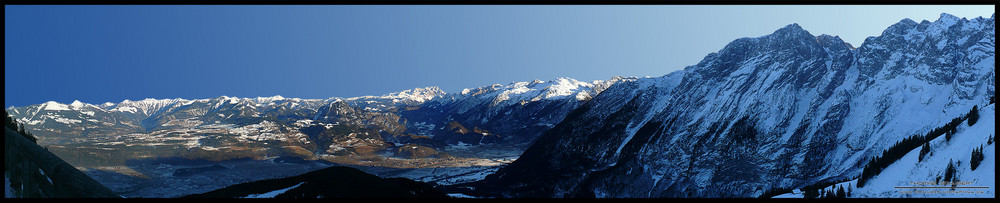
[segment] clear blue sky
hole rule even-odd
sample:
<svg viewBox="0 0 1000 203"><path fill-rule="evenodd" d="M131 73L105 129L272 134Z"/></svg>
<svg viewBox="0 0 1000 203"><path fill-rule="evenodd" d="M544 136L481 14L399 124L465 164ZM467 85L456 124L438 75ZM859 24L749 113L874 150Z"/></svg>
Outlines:
<svg viewBox="0 0 1000 203"><path fill-rule="evenodd" d="M240 6L38 6L6 5L5 10L5 106L21 106L52 101L67 103L77 100L94 104L151 98L211 98L221 96L251 97L281 95L286 97L319 98L377 95L418 87L437 86L449 92L492 84L571 77L582 81L601 80L616 76L660 76L696 63L707 54L718 50L735 38L764 36L788 24L796 23L813 34L837 35L858 47L867 36L877 36L888 26L904 18L935 21L942 12L969 18L994 14L993 6L580 6Z"/></svg>

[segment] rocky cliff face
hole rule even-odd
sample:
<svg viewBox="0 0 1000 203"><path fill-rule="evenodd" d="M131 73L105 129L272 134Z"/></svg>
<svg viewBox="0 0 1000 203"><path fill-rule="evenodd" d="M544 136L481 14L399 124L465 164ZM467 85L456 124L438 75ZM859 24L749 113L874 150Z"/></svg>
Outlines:
<svg viewBox="0 0 1000 203"><path fill-rule="evenodd" d="M830 179L856 176L865 161L904 137L925 132L954 118L994 95L995 55L994 18L959 19L946 13L937 21L916 23L908 18L888 28L881 36L869 38L856 49L836 37L824 35L814 36L794 23L763 37L737 39L718 52L709 54L698 64L664 76L617 83L567 115L565 119L546 132L516 161L480 182L478 189L492 196L515 197L754 197L773 187L795 187Z"/></svg>

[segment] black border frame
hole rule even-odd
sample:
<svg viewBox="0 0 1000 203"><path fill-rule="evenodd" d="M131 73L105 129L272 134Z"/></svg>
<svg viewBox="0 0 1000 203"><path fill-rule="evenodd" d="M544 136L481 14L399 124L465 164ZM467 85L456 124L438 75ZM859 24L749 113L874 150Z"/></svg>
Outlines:
<svg viewBox="0 0 1000 203"><path fill-rule="evenodd" d="M620 0L454 0L7 0L2 3L8 5L995 5L1000 4L1000 1L992 0L815 0L802 1L780 0ZM175 202L179 201L192 202L294 202L298 203L309 202L397 202L401 203L418 202L523 202L580 202L601 201L624 202L696 202L705 203L719 201L756 202L922 202L997 202L998 198L858 198L836 199L765 199L743 198L630 198L616 199L561 198L541 199L532 198L518 199L494 198L472 199L300 199L296 200L272 199L190 199L168 198L110 199L38 199L4 198L4 202L82 202L98 200L103 203L114 202Z"/></svg>

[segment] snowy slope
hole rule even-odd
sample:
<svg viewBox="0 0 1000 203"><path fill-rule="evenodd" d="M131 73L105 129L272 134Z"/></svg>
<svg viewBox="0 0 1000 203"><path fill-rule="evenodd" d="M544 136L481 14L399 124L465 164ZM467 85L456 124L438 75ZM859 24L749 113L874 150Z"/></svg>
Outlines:
<svg viewBox="0 0 1000 203"><path fill-rule="evenodd" d="M953 197L992 198L996 197L995 170L996 155L995 150L996 143L987 145L987 141L990 136L995 136L995 105L990 105L981 109L979 121L974 126L969 126L964 123L958 128L958 133L954 135L950 141L946 141L945 136L940 136L930 142L931 151L923 160L918 162L919 148L915 149L874 177L863 187L854 189L853 197L916 197L949 198ZM914 184L914 182L935 182L937 177L942 176L949 161L957 163L957 171L956 176L959 182L969 181L969 184L959 186L987 186L989 189L896 189L895 187L927 186L920 183ZM982 146L985 157L976 170L971 170L970 161L972 149Z"/></svg>
<svg viewBox="0 0 1000 203"><path fill-rule="evenodd" d="M968 126L966 122L959 126L958 131L949 142L943 135L930 142L931 151L922 161L918 161L920 148L914 149L882 171L879 175L873 177L864 187L857 188L857 179L839 183L822 189L831 190L836 187L852 188L851 198L995 198L996 187L995 180L995 143L987 144L988 137L995 136L995 103L980 109L980 118L974 126ZM949 187L951 184L937 184L937 178L942 177L949 161L957 162L956 182L962 183L958 187L979 187L984 186L989 188L959 188L955 189L947 188L895 188L899 187ZM969 165L972 149L982 146L985 157L975 171ZM801 193L786 193L773 198L802 198Z"/></svg>

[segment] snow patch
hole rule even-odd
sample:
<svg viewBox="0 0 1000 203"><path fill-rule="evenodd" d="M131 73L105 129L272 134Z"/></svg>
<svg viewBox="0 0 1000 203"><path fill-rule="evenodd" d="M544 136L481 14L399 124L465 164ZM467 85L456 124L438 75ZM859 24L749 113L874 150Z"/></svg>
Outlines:
<svg viewBox="0 0 1000 203"><path fill-rule="evenodd" d="M259 194L252 194L242 198L273 198L278 195L288 191L289 190L296 188L305 183L306 182L302 182L300 183L290 187L273 191L265 193Z"/></svg>
<svg viewBox="0 0 1000 203"><path fill-rule="evenodd" d="M450 193L447 195L453 198L479 198L477 197L476 197L460 193Z"/></svg>
<svg viewBox="0 0 1000 203"><path fill-rule="evenodd" d="M55 117L57 118L52 118L57 122L68 124L75 124L84 122L82 120L72 119L65 118L59 117Z"/></svg>

